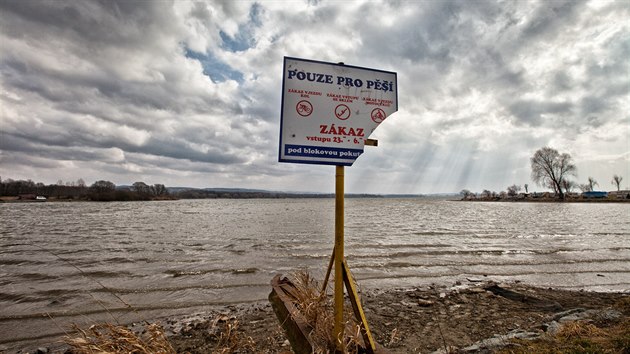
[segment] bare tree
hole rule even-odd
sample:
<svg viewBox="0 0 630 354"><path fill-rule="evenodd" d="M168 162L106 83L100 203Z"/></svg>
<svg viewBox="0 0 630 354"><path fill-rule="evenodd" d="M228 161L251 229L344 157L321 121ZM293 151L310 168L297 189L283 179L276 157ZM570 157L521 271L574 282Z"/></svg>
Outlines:
<svg viewBox="0 0 630 354"><path fill-rule="evenodd" d="M622 177L618 175L614 175L611 183L617 186L617 191L620 191L620 186L621 182L623 179Z"/></svg>
<svg viewBox="0 0 630 354"><path fill-rule="evenodd" d="M89 188L88 197L90 200L99 201L112 201L116 199L116 185L112 182L104 180L98 180L92 184Z"/></svg>
<svg viewBox="0 0 630 354"><path fill-rule="evenodd" d="M153 193L154 195L159 196L165 195L168 194L166 187L165 188L164 184L154 184L152 187Z"/></svg>
<svg viewBox="0 0 630 354"><path fill-rule="evenodd" d="M460 193L463 197L463 199L467 199L471 197L473 195L471 191L467 189L464 189L460 191Z"/></svg>
<svg viewBox="0 0 630 354"><path fill-rule="evenodd" d="M591 190L589 184L579 184L578 187L583 193L585 192L589 192Z"/></svg>
<svg viewBox="0 0 630 354"><path fill-rule="evenodd" d="M566 179L564 179L562 184L564 189L565 189L566 194L571 193L572 189L576 187L576 183L573 181Z"/></svg>
<svg viewBox="0 0 630 354"><path fill-rule="evenodd" d="M572 163L572 159L570 155L566 153L561 154L555 149L548 147L543 147L535 152L534 156L530 159L532 172L531 177L537 184L546 187L551 188L559 195L560 199L564 199L564 194L562 190L562 184L564 179L570 175L575 176L577 171L576 166Z"/></svg>
<svg viewBox="0 0 630 354"><path fill-rule="evenodd" d="M151 194L151 188L145 183L140 181L138 182L133 183L133 190L138 193L141 194Z"/></svg>
<svg viewBox="0 0 630 354"><path fill-rule="evenodd" d="M521 186L516 185L512 185L512 186L507 187L507 195L512 197L517 195L520 190L521 190Z"/></svg>
<svg viewBox="0 0 630 354"><path fill-rule="evenodd" d="M591 192L592 190L593 192L595 184L596 185L598 185L598 182L592 177L588 177L588 184Z"/></svg>
<svg viewBox="0 0 630 354"><path fill-rule="evenodd" d="M98 193L109 192L113 192L116 188L115 184L109 181L101 180L94 182L90 187L91 190Z"/></svg>

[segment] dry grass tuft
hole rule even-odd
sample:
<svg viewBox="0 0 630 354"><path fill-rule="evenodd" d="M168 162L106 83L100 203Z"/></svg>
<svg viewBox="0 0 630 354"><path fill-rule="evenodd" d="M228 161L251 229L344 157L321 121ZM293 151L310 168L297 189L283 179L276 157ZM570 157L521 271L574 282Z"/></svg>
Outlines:
<svg viewBox="0 0 630 354"><path fill-rule="evenodd" d="M599 337L604 335L604 332L593 324L582 321L576 321L567 323L560 328L556 334L556 338L567 340L578 338L589 337Z"/></svg>
<svg viewBox="0 0 630 354"><path fill-rule="evenodd" d="M294 303L306 320L312 328L310 335L311 342L315 344L314 353L329 353L334 351L336 341L333 337L334 315L334 306L331 298L321 291L318 282L305 270L301 270L292 274L292 279L296 289ZM362 342L362 338L360 330L360 326L356 321L349 305L344 307L344 318L346 321L343 343L345 353L357 353Z"/></svg>
<svg viewBox="0 0 630 354"><path fill-rule="evenodd" d="M553 336L544 336L533 341L521 340L515 340L517 347L500 350L499 353L522 354L529 353L546 354L571 353L612 353L625 354L630 353L630 319L626 320L616 324L602 328L583 321L571 322L563 325L557 333Z"/></svg>
<svg viewBox="0 0 630 354"><path fill-rule="evenodd" d="M615 307L619 309L622 312L627 315L630 315L630 296L624 296L624 297L620 299L616 302Z"/></svg>
<svg viewBox="0 0 630 354"><path fill-rule="evenodd" d="M109 354L122 353L145 354L174 354L175 351L167 340L162 327L156 324L148 324L145 328L144 334L139 336L125 326L106 324L101 324L93 325L87 330L83 330L76 326L74 328L80 336L75 338L66 338L65 341L71 348L71 352L77 354Z"/></svg>
<svg viewBox="0 0 630 354"><path fill-rule="evenodd" d="M217 343L213 353L218 353L223 354L241 352L256 352L256 342L250 337L244 337L239 330L239 321L235 318L222 315L215 318L209 331L211 335Z"/></svg>
<svg viewBox="0 0 630 354"><path fill-rule="evenodd" d="M400 337L397 328L394 328L391 333L390 338L388 344L388 346L391 346L400 340Z"/></svg>

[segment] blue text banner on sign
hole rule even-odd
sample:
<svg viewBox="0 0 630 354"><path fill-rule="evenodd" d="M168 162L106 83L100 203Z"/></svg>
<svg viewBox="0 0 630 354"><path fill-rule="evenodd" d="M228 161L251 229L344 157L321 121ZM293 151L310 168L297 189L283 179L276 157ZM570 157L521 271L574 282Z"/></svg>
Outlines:
<svg viewBox="0 0 630 354"><path fill-rule="evenodd" d="M300 157L319 157L341 159L354 160L359 157L363 150L357 149L331 148L326 148L309 146L295 145L285 145L285 156Z"/></svg>
<svg viewBox="0 0 630 354"><path fill-rule="evenodd" d="M394 72L288 57L284 57L283 73L282 107L279 158L280 162L338 165L350 166L363 152L365 141L381 122L398 109L397 96L397 76Z"/></svg>

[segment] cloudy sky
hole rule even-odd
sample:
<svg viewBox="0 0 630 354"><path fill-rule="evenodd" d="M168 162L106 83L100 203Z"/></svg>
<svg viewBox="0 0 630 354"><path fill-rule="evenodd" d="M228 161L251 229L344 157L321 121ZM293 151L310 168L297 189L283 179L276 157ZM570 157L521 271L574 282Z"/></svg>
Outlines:
<svg viewBox="0 0 630 354"><path fill-rule="evenodd" d="M614 173L623 176L622 188L630 184L630 3L626 1L217 1L86 1L0 0L0 177L51 183L83 179L89 184L104 178L120 185L139 181L170 186L258 188L276 190L331 192L335 189L333 166L278 163L282 67L284 55L393 71L398 73L399 111L387 119L370 137L380 140L377 148L366 147L366 151L346 173L347 193L418 193L501 190L512 184L530 184L530 190L545 190L531 182L529 159L543 145L571 154L578 169L578 184L593 176L604 190L614 189L610 182Z"/></svg>

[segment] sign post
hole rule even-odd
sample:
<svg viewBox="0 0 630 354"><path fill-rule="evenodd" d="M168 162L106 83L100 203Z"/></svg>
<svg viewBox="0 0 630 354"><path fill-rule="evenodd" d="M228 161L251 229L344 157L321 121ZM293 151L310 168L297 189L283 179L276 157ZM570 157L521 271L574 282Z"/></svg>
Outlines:
<svg viewBox="0 0 630 354"><path fill-rule="evenodd" d="M283 69L282 109L279 154L279 162L336 165L335 184L335 243L331 259L324 282L324 292L333 264L335 277L334 292L334 322L333 335L337 342L337 351L341 350L343 343L344 323L343 319L344 283L348 291L355 315L362 322L362 331L367 352L374 352L375 346L357 294L355 286L344 257L344 166L351 166L362 153L365 145L376 145L376 141L369 138L370 134L390 115L398 110L397 95L397 73L346 65L295 58L285 57Z"/></svg>
<svg viewBox="0 0 630 354"><path fill-rule="evenodd" d="M342 343L344 325L343 316L344 291L343 276L344 248L344 166L336 166L335 197L335 232L334 261L335 270L334 297L334 315L335 321L333 331L333 336L337 341L338 349Z"/></svg>

